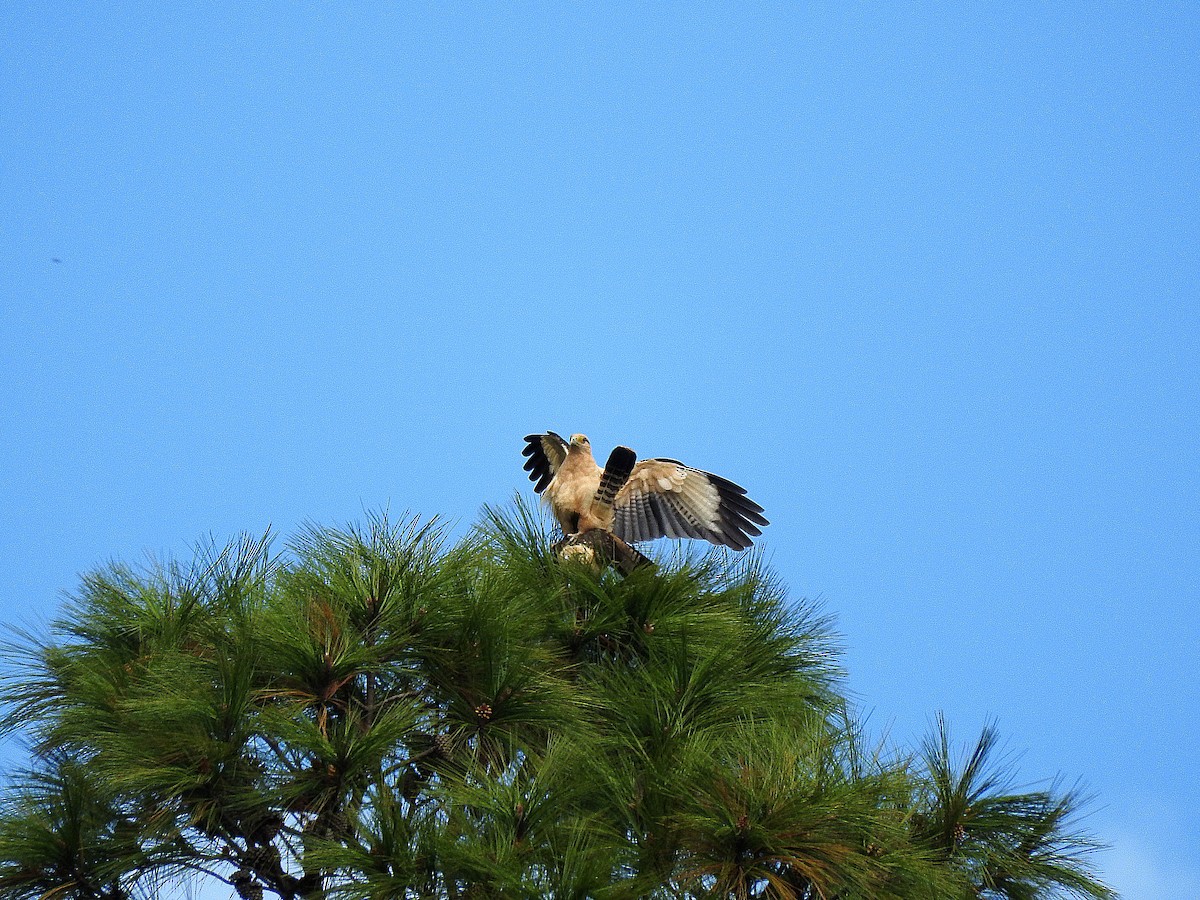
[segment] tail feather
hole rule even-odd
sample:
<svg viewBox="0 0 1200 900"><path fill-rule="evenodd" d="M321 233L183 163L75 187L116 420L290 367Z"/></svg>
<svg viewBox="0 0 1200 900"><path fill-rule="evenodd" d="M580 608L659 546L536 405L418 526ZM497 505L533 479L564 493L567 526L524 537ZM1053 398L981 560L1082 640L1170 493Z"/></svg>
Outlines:
<svg viewBox="0 0 1200 900"><path fill-rule="evenodd" d="M593 500L593 506L611 507L616 495L629 479L636 461L636 454L630 448L618 446L611 453L602 474L599 486Z"/></svg>

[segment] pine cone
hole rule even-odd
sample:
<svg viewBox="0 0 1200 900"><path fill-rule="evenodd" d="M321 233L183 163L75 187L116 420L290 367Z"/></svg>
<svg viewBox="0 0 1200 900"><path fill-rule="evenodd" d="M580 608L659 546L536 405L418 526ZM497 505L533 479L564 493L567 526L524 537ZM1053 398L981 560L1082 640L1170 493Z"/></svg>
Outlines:
<svg viewBox="0 0 1200 900"><path fill-rule="evenodd" d="M263 887L255 881L253 876L246 868L241 868L230 879L238 894L244 900L263 900Z"/></svg>

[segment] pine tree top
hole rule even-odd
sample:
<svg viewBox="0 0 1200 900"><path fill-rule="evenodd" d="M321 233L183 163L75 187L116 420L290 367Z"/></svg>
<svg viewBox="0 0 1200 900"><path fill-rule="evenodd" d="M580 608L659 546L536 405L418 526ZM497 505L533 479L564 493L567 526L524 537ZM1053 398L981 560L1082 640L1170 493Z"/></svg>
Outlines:
<svg viewBox="0 0 1200 900"><path fill-rule="evenodd" d="M202 877L222 878L239 897L761 897L1110 897L1085 864L1092 842L1073 824L1078 792L1016 790L994 757L995 735L989 728L966 759L958 759L943 722L917 754L867 746L845 698L836 640L827 617L810 603L792 600L758 554L679 553L625 573L558 556L539 512L520 503L486 511L477 529L454 543L439 523L378 515L346 528L307 527L276 552L270 535L200 548L192 561L107 566L86 575L48 637L14 636L4 690L6 730L26 733L34 748L29 772L9 785L0 814L0 898L113 898L153 896L163 884Z"/></svg>

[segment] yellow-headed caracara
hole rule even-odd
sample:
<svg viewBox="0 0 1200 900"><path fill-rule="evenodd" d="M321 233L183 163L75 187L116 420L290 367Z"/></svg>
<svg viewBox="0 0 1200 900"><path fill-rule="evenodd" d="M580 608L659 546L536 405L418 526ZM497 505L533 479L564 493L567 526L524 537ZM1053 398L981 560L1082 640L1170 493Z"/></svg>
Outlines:
<svg viewBox="0 0 1200 900"><path fill-rule="evenodd" d="M568 442L554 432L526 435L523 455L529 458L524 465L536 492L544 496L567 537L596 529L609 532L630 543L664 537L701 539L738 550L746 550L767 523L762 507L748 498L743 488L723 478L664 457L637 461L634 452L625 446L614 449L603 469L595 462L587 436L575 433Z"/></svg>

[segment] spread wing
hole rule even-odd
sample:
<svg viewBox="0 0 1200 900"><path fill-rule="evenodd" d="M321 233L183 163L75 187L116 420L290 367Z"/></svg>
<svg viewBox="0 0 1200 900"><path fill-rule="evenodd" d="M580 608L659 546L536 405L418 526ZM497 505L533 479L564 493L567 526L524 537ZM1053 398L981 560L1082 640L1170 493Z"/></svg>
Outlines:
<svg viewBox="0 0 1200 900"><path fill-rule="evenodd" d="M763 508L748 498L743 488L716 475L686 466L676 460L660 458L644 460L635 465L628 481L615 497L613 532L624 540L636 542L665 536L673 538L698 538L739 550L750 548L752 540L769 521L762 516Z"/></svg>
<svg viewBox="0 0 1200 900"><path fill-rule="evenodd" d="M535 492L541 493L551 481L567 455L568 443L559 435L553 432L548 432L541 434L532 434L525 437L526 446L521 453L528 458L523 467L529 474L529 479L535 483Z"/></svg>

